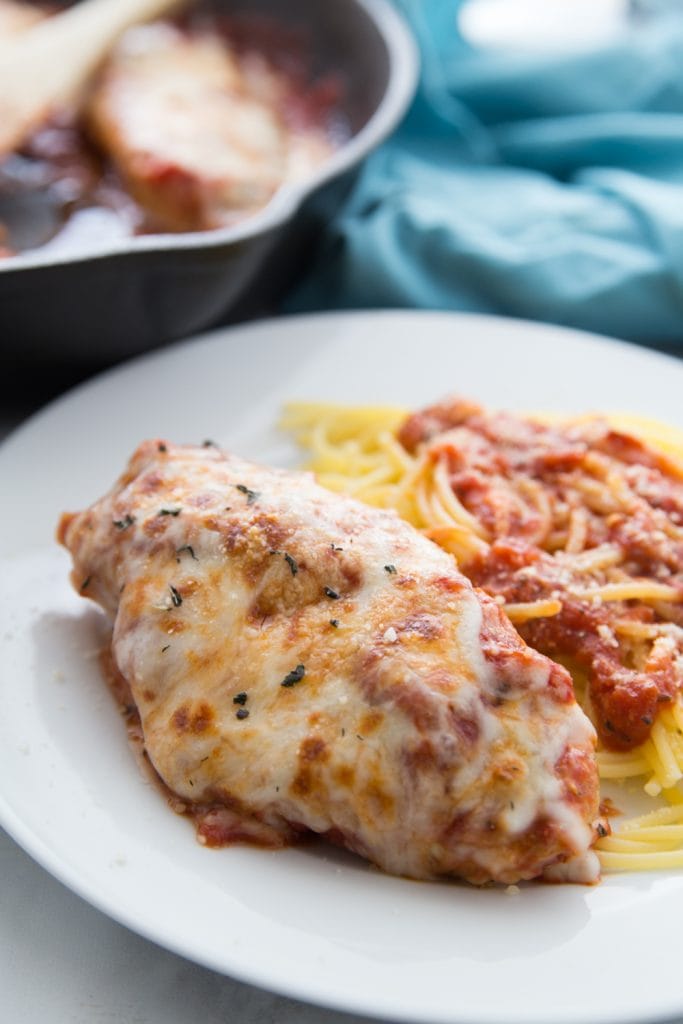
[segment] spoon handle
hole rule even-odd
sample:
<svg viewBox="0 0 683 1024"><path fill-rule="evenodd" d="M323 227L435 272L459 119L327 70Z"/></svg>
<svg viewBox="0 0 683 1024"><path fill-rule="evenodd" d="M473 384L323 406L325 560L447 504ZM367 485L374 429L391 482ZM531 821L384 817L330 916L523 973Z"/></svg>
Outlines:
<svg viewBox="0 0 683 1024"><path fill-rule="evenodd" d="M0 157L13 150L58 106L75 100L81 88L100 63L117 38L130 26L162 16L178 5L178 0L83 0L62 13L45 19L32 28L0 44Z"/></svg>

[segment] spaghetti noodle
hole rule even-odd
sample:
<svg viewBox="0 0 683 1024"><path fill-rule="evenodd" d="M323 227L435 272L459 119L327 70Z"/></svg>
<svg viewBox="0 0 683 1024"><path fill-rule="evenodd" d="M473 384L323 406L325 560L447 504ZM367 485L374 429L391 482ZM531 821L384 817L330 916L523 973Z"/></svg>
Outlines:
<svg viewBox="0 0 683 1024"><path fill-rule="evenodd" d="M598 764L601 778L627 785L636 779L649 798L662 798L669 806L623 824L616 834L602 838L597 847L606 871L683 865L683 668L683 435L663 425L630 417L586 418L565 422L490 414L470 402L451 401L411 415L396 407L363 409L301 403L287 407L283 422L308 452L321 483L375 505L393 508L456 557L463 572L500 602L527 642L567 665L574 675L579 699L599 730Z"/></svg>

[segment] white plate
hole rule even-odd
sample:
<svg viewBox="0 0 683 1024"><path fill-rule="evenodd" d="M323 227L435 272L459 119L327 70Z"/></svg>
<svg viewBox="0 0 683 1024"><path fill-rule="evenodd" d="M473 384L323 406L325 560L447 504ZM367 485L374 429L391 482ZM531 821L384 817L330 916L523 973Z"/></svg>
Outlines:
<svg viewBox="0 0 683 1024"><path fill-rule="evenodd" d="M51 540L59 512L89 503L111 484L136 442L149 435L194 442L210 438L261 461L291 462L295 453L274 427L283 401L296 398L419 405L454 391L513 409L626 410L660 417L682 426L683 364L628 346L555 328L491 318L403 312L293 318L216 333L113 370L51 405L11 437L0 450L0 666L0 822L48 870L110 916L184 956L246 981L329 1006L408 1021L486 1024L601 1024L659 1019L683 1013L680 955L683 873L610 876L597 888L528 886L517 895L450 884L418 884L381 875L359 861L318 845L278 853L240 847L212 852L197 845L191 824L175 816L136 770L116 709L100 679L95 658L103 621L67 584L68 558Z"/></svg>

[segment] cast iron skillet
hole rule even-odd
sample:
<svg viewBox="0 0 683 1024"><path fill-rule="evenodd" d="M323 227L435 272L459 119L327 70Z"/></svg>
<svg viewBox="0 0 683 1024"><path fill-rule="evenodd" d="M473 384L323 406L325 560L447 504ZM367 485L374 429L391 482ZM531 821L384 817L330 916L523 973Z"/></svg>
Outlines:
<svg viewBox="0 0 683 1024"><path fill-rule="evenodd" d="M266 208L236 226L211 232L140 236L106 243L95 251L74 254L34 251L0 262L0 346L12 363L55 362L102 366L216 324L268 310L304 264L307 250L323 218L329 218L344 198L364 158L388 136L405 111L415 90L418 62L413 39L388 0L213 0L214 6L227 11L247 11L281 19L288 28L303 26L311 39L315 71L338 71L344 83L343 111L350 127L350 139L306 181L280 190Z"/></svg>

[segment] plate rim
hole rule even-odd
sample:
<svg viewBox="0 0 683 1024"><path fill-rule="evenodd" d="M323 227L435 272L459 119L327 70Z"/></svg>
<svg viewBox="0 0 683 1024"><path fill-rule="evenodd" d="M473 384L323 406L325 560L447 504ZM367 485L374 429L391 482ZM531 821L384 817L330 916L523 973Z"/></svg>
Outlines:
<svg viewBox="0 0 683 1024"><path fill-rule="evenodd" d="M539 334L558 333L615 350L622 348L639 353L648 361L657 360L664 366L673 364L683 372L683 364L674 356L644 348L634 343L562 326L484 314L392 309L306 313L268 318L219 329L177 342L166 348L142 355L93 376L47 404L11 433L0 446L0 464L8 447L23 444L24 432L35 429L42 420L59 413L61 406L75 401L94 386L105 383L116 388L116 379L135 367L162 362L172 353L197 343L205 343L208 348L238 334L266 332L266 335L294 330L298 322L348 321L352 325L360 319L407 318L418 320L445 320L462 324L475 321L498 327L512 324ZM421 1017L411 1008L398 1008L394 1005L370 1005L365 997L350 995L342 1002L321 992L311 992L311 986L290 980L286 983L272 981L272 971L258 966L240 965L236 973L211 956L198 956L179 943L160 937L153 927L147 927L92 891L88 884L78 877L76 871L56 858L46 843L14 813L0 787L0 824L25 851L54 877L88 903L122 925L158 945L215 971L280 994L334 1009L382 1018L390 1014L392 1019L404 1021L456 1021L460 1024L494 1024L490 1015L460 1013ZM623 1007L614 1015L597 1015L590 1018L595 1024L608 1024L618 1021L624 1024L669 1018L683 1012L683 994L677 999L663 1000L644 1016L642 1010L624 1011ZM553 1013L553 1024L567 1024L588 1018ZM503 1017L505 1024L526 1024L527 1018L508 1016Z"/></svg>

